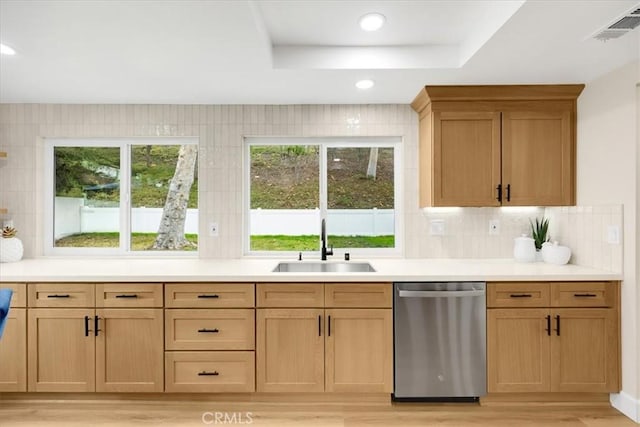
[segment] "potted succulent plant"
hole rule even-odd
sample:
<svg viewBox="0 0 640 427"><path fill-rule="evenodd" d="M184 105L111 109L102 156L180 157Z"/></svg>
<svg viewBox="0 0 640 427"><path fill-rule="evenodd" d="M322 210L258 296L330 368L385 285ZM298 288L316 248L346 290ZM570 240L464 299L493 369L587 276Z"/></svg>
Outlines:
<svg viewBox="0 0 640 427"><path fill-rule="evenodd" d="M540 221L537 217L535 220L535 224L530 220L532 235L537 252L542 249L542 245L550 240L550 237L548 233L549 219L545 219L544 216Z"/></svg>
<svg viewBox="0 0 640 427"><path fill-rule="evenodd" d="M8 225L2 228L2 235L0 239L0 262L15 262L21 260L23 255L23 246L21 241L16 236L17 232L16 229Z"/></svg>

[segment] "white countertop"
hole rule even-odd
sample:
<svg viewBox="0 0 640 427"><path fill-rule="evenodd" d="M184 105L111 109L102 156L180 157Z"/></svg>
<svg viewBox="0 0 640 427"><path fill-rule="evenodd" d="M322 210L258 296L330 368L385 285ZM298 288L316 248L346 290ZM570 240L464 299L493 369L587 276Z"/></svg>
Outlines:
<svg viewBox="0 0 640 427"><path fill-rule="evenodd" d="M573 265L560 266L542 263L519 263L510 259L367 259L377 272L363 273L273 273L273 269L279 261L293 261L281 259L238 259L234 260L175 258L146 258L124 259L102 258L39 258L0 264L0 282L195 282L209 281L216 282L355 282L430 281L570 281L621 280L623 274ZM363 261L359 259L351 262Z"/></svg>

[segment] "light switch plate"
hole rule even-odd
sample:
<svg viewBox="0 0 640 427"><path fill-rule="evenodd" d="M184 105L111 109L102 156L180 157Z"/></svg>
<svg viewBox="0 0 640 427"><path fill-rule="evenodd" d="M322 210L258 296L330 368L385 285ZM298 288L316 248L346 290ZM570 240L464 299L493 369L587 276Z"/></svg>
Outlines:
<svg viewBox="0 0 640 427"><path fill-rule="evenodd" d="M219 233L218 223L214 222L211 222L209 225L209 236L212 237L218 237Z"/></svg>
<svg viewBox="0 0 640 427"><path fill-rule="evenodd" d="M489 235L499 235L500 233L500 221L498 220L489 220Z"/></svg>
<svg viewBox="0 0 640 427"><path fill-rule="evenodd" d="M430 235L435 236L443 236L445 233L445 221L443 220L430 220Z"/></svg>
<svg viewBox="0 0 640 427"><path fill-rule="evenodd" d="M607 228L607 242L610 244L620 244L620 227L617 225L608 225Z"/></svg>

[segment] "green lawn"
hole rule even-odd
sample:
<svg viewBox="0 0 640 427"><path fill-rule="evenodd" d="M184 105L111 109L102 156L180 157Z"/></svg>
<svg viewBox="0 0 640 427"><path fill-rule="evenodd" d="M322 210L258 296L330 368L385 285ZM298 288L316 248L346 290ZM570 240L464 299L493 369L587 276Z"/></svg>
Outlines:
<svg viewBox="0 0 640 427"><path fill-rule="evenodd" d="M312 251L319 250L319 235L301 235L297 236L275 235L260 235L258 236L251 236L251 251ZM394 247L394 235L376 236L334 236L330 235L328 238L328 244L338 248L381 248Z"/></svg>
<svg viewBox="0 0 640 427"><path fill-rule="evenodd" d="M102 247L111 248L119 246L119 233L115 232L103 232L99 233L81 233L62 238L55 242L55 247ZM131 240L132 250L137 251L148 250L152 246L157 233L132 233ZM186 238L197 245L197 234L187 234ZM195 251L198 247L187 247L185 251Z"/></svg>
<svg viewBox="0 0 640 427"><path fill-rule="evenodd" d="M319 236L315 235L288 236L283 235L263 235L259 236L251 236L251 251L319 251ZM55 242L55 247L119 247L119 233L80 233L60 239ZM337 248L383 248L394 247L394 235L376 236L335 236L329 235L328 240L329 244ZM156 233L132 233L132 250L136 251L147 250L152 246ZM187 239L197 245L197 234L186 234ZM184 250L195 251L197 247L191 247Z"/></svg>

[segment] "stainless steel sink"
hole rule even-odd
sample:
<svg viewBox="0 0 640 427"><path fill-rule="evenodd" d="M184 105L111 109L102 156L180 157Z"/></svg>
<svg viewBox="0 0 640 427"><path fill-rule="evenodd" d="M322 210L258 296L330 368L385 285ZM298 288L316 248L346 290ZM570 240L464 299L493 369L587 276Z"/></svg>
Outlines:
<svg viewBox="0 0 640 427"><path fill-rule="evenodd" d="M352 273L373 272L377 271L367 262L313 262L299 261L297 262L281 262L274 268L273 272L306 273L306 272L317 273L327 273L331 272L340 273Z"/></svg>

